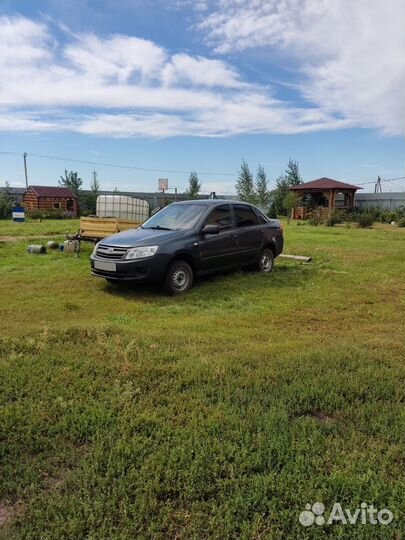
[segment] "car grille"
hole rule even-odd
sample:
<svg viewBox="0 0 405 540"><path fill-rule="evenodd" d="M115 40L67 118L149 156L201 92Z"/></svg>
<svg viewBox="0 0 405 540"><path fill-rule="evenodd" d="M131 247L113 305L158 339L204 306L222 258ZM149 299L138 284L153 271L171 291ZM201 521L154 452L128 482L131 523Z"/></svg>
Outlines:
<svg viewBox="0 0 405 540"><path fill-rule="evenodd" d="M96 255L97 257L109 260L118 260L124 257L128 250L127 248L119 247L113 247L100 244L97 248Z"/></svg>

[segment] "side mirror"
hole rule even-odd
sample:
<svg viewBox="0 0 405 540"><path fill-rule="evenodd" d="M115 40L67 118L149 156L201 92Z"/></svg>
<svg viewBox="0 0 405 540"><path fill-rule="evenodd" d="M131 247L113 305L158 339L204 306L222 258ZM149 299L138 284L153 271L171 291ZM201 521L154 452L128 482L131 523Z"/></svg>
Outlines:
<svg viewBox="0 0 405 540"><path fill-rule="evenodd" d="M208 224L204 226L201 231L202 234L218 234L220 231L220 229L218 225L212 224Z"/></svg>

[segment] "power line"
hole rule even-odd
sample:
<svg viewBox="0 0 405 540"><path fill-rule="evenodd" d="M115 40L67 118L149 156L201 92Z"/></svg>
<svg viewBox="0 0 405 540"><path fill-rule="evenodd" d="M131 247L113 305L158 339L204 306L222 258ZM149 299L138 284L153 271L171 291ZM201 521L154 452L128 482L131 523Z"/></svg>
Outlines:
<svg viewBox="0 0 405 540"><path fill-rule="evenodd" d="M404 177L400 177L388 179L382 179L379 181L384 182L389 182L397 180L405 179L405 175ZM356 185L360 186L362 185L375 184L375 181L369 181L371 182L357 183Z"/></svg>
<svg viewBox="0 0 405 540"><path fill-rule="evenodd" d="M82 160L73 158L51 155L32 153L24 153L23 155L36 157L44 159L50 159L60 161L67 161L84 164L95 166L101 166L133 170L152 172L178 174L189 174L191 171L181 170L165 169L140 167L115 163L102 162L86 160ZM198 174L208 176L230 176L235 178L235 173L228 172L196 171ZM405 179L405 176L386 179L381 179L381 182L391 182ZM0 151L0 155L15 155L20 156L21 154L17 152L7 151ZM356 183L357 186L375 184L375 181L367 181L369 182Z"/></svg>
<svg viewBox="0 0 405 540"><path fill-rule="evenodd" d="M113 163L109 163L77 159L65 157L33 153L27 154L30 156L61 161L67 161L84 164L117 168L133 170L153 172L177 174L189 174L190 171L181 170L165 169L141 167ZM236 177L235 173L219 172L196 171L198 174L208 176L229 176ZM0 152L0 154L21 155L16 152Z"/></svg>
<svg viewBox="0 0 405 540"><path fill-rule="evenodd" d="M402 188L403 191L405 189L405 185L404 184L400 184L396 182L389 181L388 184L389 184L397 188Z"/></svg>

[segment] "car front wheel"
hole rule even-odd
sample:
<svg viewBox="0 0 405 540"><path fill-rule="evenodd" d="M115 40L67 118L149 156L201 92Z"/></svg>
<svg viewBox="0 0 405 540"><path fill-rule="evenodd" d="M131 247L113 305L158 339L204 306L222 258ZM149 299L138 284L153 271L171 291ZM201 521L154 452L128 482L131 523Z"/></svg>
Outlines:
<svg viewBox="0 0 405 540"><path fill-rule="evenodd" d="M163 286L165 292L170 295L177 295L185 293L191 288L193 281L193 271L191 267L187 262L180 260L175 260L168 268Z"/></svg>
<svg viewBox="0 0 405 540"><path fill-rule="evenodd" d="M271 273L274 267L274 257L273 253L270 249L266 248L264 249L263 249L259 257L258 266L258 270L262 273Z"/></svg>

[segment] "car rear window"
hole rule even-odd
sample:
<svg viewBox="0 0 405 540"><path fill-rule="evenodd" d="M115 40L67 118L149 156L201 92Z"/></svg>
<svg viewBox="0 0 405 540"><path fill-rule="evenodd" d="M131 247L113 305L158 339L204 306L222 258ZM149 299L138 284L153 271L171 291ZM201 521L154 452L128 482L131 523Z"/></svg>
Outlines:
<svg viewBox="0 0 405 540"><path fill-rule="evenodd" d="M234 205L234 208L237 226L242 227L253 226L258 224L258 218L256 214L253 209L249 206L245 205Z"/></svg>
<svg viewBox="0 0 405 540"><path fill-rule="evenodd" d="M205 225L211 224L219 226L221 230L231 229L233 225L231 213L230 209L230 205L222 205L213 209L209 215L206 220Z"/></svg>

